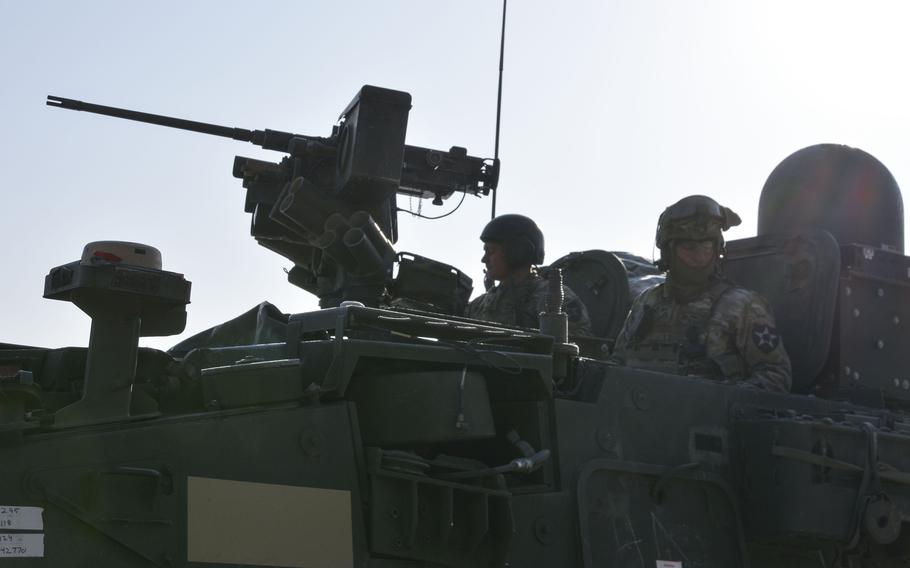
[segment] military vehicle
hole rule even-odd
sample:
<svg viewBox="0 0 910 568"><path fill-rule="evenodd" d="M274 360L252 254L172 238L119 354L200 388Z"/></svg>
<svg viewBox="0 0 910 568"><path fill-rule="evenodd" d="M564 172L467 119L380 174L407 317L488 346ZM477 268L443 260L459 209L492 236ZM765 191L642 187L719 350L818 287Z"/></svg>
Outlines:
<svg viewBox="0 0 910 568"><path fill-rule="evenodd" d="M182 275L164 270L166 255L147 245L123 242L90 243L75 262L51 269L45 280L44 297L73 302L93 320L87 348L54 349L0 343L0 559L13 566L69 566L530 567L907 567L910 563L910 259L903 254L902 202L897 184L882 164L864 152L838 145L811 146L787 158L771 175L762 194L758 237L728 243L727 272L772 300L794 368L794 394L778 394L716 381L616 366L590 345L609 345L609 338L569 338L556 291L537 331L460 318L472 284L459 270L411 253L396 252L396 194L443 199L456 192L485 194L495 190L499 163L470 156L462 147L441 151L404 145L410 97L402 92L364 86L328 138L227 128L50 97L50 104L248 140L288 154L278 163L236 157L233 175L243 180L254 239L295 262L289 281L320 297L321 311L287 315L268 303L164 351L138 347L139 337L179 333L184 327L191 285ZM592 312L597 333L613 334L628 302L627 268L636 273L635 260L602 253L563 258L549 273L555 284L563 275L583 298L606 297ZM591 273L576 266L613 266Z"/></svg>

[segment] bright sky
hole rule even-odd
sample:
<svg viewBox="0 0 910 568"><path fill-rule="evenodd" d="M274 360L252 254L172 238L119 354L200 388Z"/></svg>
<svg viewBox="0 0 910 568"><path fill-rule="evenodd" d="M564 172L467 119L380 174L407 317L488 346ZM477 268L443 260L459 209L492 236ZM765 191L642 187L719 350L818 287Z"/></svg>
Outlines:
<svg viewBox="0 0 910 568"><path fill-rule="evenodd" d="M407 143L441 149L464 145L471 155L492 157L501 5L491 0L273 1L7 2L0 25L0 119L4 233L0 246L0 341L51 347L87 344L90 320L72 304L42 299L43 280L50 268L78 259L85 242L110 239L144 242L162 250L165 269L182 273L194 284L183 336L143 339L143 345L165 347L268 300L287 313L315 309L316 299L285 281L289 261L257 245L249 235L249 215L243 212L244 189L230 174L234 154L278 161L282 155L239 142L44 106L47 94L250 129L268 128L326 136L339 113L364 83L406 91L413 96ZM904 2L674 0L568 1L512 0L508 13L501 143L502 170L497 212L519 212L535 218L546 234L548 260L583 249L626 250L651 257L655 220L665 206L692 192L711 195L740 214L745 222L729 238L754 236L760 188L775 165L792 152L814 143L833 142L862 148L882 161L905 187L910 186L910 75L906 74L908 5ZM461 267L482 290L480 231L489 218L490 200L469 198L455 215L436 222L400 217L399 251L410 251ZM424 214L445 213L456 201L437 208L425 203Z"/></svg>

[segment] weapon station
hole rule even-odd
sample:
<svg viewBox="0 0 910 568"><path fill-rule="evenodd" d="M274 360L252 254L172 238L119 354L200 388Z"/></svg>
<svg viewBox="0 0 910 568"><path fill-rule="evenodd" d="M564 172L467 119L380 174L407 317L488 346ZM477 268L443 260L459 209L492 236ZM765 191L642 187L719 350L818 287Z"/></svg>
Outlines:
<svg viewBox="0 0 910 568"><path fill-rule="evenodd" d="M409 93L365 85L341 114L329 137L318 137L273 130L248 130L99 105L50 95L46 104L59 108L94 113L234 139L288 154L279 163L236 156L232 172L246 190L245 211L252 214L251 234L259 244L293 261L288 281L319 297L320 307L338 306L344 299L375 307L397 291L406 291L414 302L429 304L446 313L459 314L471 293L471 280L457 269L414 254L397 255L392 245L397 241L397 195L427 198L439 206L455 192L485 196L496 190L500 160L469 156L465 148L454 146L445 151L404 144L411 101ZM393 280L393 265L399 262L398 278Z"/></svg>

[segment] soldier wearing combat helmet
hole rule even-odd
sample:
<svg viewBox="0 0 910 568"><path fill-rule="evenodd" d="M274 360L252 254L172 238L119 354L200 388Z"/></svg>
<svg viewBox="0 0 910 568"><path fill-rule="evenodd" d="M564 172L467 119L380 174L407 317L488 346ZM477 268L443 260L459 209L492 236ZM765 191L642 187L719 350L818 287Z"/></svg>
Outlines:
<svg viewBox="0 0 910 568"><path fill-rule="evenodd" d="M486 280L499 283L493 286L485 293L470 302L465 313L466 317L496 322L504 325L539 328L539 314L546 310L546 301L549 283L539 275L535 267L542 264L544 259L544 236L534 221L522 215L508 214L496 217L487 224L480 237L484 244L484 254L481 260L486 266ZM570 335L591 334L591 325L585 306L571 290L565 287L565 303L563 309L568 315Z"/></svg>
<svg viewBox="0 0 910 568"><path fill-rule="evenodd" d="M791 367L768 302L755 292L735 286L721 276L721 260L724 250L723 231L742 222L737 214L706 196L689 196L667 208L658 221L656 245L661 251L657 267L669 271L666 282L645 291L634 301L614 348L614 360L630 366L686 375L696 375L735 382L768 390L788 392L791 384Z"/></svg>

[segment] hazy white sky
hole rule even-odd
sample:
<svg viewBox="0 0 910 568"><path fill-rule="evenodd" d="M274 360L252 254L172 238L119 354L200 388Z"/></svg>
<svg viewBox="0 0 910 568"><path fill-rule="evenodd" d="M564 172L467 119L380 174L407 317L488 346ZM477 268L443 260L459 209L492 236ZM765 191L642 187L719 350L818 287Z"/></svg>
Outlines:
<svg viewBox="0 0 910 568"><path fill-rule="evenodd" d="M88 343L89 319L73 305L40 298L49 268L77 259L85 242L104 239L140 241L160 248L165 269L183 273L194 284L185 337L270 300L286 313L313 309L317 301L285 281L289 261L258 246L249 235L249 215L243 212L244 190L230 172L234 154L278 161L281 155L238 142L43 106L47 94L251 129L267 128L327 136L336 117L364 83L407 91L413 96L407 143L444 149L458 144L474 155L492 157L501 5L493 0L312 1L7 2L0 25L0 164L3 172L4 236L0 244L0 341L55 347ZM688 194L705 192L738 212L745 222L730 238L754 236L760 188L773 167L793 151L820 142L845 143L879 157L903 185L909 185L910 79L906 71L910 6L904 2L768 1L513 1L509 4L501 145L502 170L498 210L532 215L546 232L548 259L582 249L627 250L650 257L656 218L666 205ZM401 217L398 248L461 267L482 287L480 231L489 218L490 200L468 198L459 213L438 222ZM143 339L145 345L168 347L181 337ZM455 204L454 200L437 209L425 203L425 214L443 213Z"/></svg>

